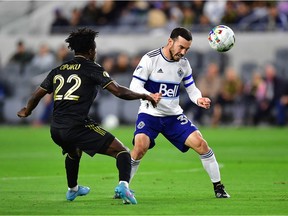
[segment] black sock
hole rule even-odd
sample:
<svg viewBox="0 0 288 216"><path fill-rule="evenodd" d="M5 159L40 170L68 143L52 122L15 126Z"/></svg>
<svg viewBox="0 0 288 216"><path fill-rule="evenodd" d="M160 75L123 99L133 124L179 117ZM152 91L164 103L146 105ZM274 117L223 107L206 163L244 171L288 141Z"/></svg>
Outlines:
<svg viewBox="0 0 288 216"><path fill-rule="evenodd" d="M129 152L120 152L117 157L116 160L116 165L118 169L119 173L119 181L127 181L129 184L130 179L131 169L131 157Z"/></svg>
<svg viewBox="0 0 288 216"><path fill-rule="evenodd" d="M65 161L66 176L67 178L68 187L71 188L75 187L77 184L78 174L79 168L80 158L78 157L74 159L72 159L67 155Z"/></svg>

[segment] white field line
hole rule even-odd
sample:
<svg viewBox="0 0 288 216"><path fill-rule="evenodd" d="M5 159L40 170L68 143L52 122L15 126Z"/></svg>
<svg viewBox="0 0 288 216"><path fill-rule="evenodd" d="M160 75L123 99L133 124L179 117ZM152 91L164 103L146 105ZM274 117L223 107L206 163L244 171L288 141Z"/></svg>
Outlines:
<svg viewBox="0 0 288 216"><path fill-rule="evenodd" d="M9 181L28 180L32 180L45 179L54 178L52 179L59 178L63 178L64 173L63 175L53 176L27 176L9 177L2 177L1 176L0 181ZM182 170L184 169L177 170L173 170L169 171L171 173L192 173L204 171L204 169L202 168L196 168L192 169L188 169ZM139 174L142 175L154 175L156 174L168 172L167 170L163 171L159 170L160 171L139 171ZM108 177L117 175L117 173L113 172L114 173L99 174L81 175L81 177L87 177L104 176ZM223 168L224 166L223 164L219 164L219 168Z"/></svg>

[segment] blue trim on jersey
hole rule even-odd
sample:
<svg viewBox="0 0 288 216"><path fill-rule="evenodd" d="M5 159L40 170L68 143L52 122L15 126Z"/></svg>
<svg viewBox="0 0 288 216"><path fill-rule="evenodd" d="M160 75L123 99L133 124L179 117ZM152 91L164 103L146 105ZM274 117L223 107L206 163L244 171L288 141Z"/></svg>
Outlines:
<svg viewBox="0 0 288 216"><path fill-rule="evenodd" d="M162 49L160 49L160 52L162 56L166 61L171 63L172 62L176 62L174 60L170 60L166 58L162 51Z"/></svg>
<svg viewBox="0 0 288 216"><path fill-rule="evenodd" d="M185 81L191 78L192 78L192 74L188 76L183 78L183 81Z"/></svg>
<svg viewBox="0 0 288 216"><path fill-rule="evenodd" d="M184 87L186 88L193 84L194 82L193 80L192 82L185 84Z"/></svg>
<svg viewBox="0 0 288 216"><path fill-rule="evenodd" d="M164 100L176 100L174 99L179 97L179 95L175 97L163 97L162 95L161 99Z"/></svg>
<svg viewBox="0 0 288 216"><path fill-rule="evenodd" d="M133 78L135 78L141 81L146 82L148 80L145 80L137 76L133 75Z"/></svg>
<svg viewBox="0 0 288 216"><path fill-rule="evenodd" d="M151 82L161 83L165 83L170 84L179 85L181 84L177 82L167 81L161 80L151 79L151 77L149 77L149 80L153 81Z"/></svg>
<svg viewBox="0 0 288 216"><path fill-rule="evenodd" d="M152 93L162 93L162 97L165 98L165 97L170 98L174 98L179 96L179 88L180 84L169 83L165 83L161 82L161 83L153 81L149 79L145 84L144 87L146 90Z"/></svg>

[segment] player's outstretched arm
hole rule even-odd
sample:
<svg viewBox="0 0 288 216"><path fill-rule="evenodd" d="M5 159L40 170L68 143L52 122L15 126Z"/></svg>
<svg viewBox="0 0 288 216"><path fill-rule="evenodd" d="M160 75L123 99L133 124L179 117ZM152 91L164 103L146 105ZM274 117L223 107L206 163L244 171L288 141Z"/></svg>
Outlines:
<svg viewBox="0 0 288 216"><path fill-rule="evenodd" d="M22 108L21 110L17 112L18 117L23 118L29 116L38 104L41 99L47 94L47 91L40 87L38 87L32 95L28 101L27 106Z"/></svg>
<svg viewBox="0 0 288 216"><path fill-rule="evenodd" d="M114 81L112 82L105 88L109 91L115 96L125 100L132 100L141 99L150 101L152 103L153 107L156 107L159 100L158 101L154 99L155 98L147 94L143 94L132 91L126 87L124 86L119 85L117 82Z"/></svg>

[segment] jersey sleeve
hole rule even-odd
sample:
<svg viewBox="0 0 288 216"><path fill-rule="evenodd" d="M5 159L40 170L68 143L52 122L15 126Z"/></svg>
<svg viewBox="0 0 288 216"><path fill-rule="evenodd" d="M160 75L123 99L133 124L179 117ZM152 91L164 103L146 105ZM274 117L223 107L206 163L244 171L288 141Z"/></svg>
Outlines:
<svg viewBox="0 0 288 216"><path fill-rule="evenodd" d="M184 86L186 91L187 92L190 99L193 103L197 104L197 100L202 97L202 95L201 91L197 88L192 74L192 70L189 64L189 68L188 71L183 79Z"/></svg>
<svg viewBox="0 0 288 216"><path fill-rule="evenodd" d="M40 87L47 91L48 95L49 94L53 92L53 83L54 71L52 71L54 70L50 71L46 78L44 80L40 85Z"/></svg>
<svg viewBox="0 0 288 216"><path fill-rule="evenodd" d="M147 81L148 80L151 73L151 62L150 58L146 55L144 55L140 61L133 74L133 76L132 80L130 84L130 88L133 92L134 91L139 93L152 94L144 88L144 86Z"/></svg>
<svg viewBox="0 0 288 216"><path fill-rule="evenodd" d="M89 71L91 71L90 77L96 84L101 86L103 89L107 87L113 80L110 77L109 73L101 66L93 63L93 64L89 66Z"/></svg>

